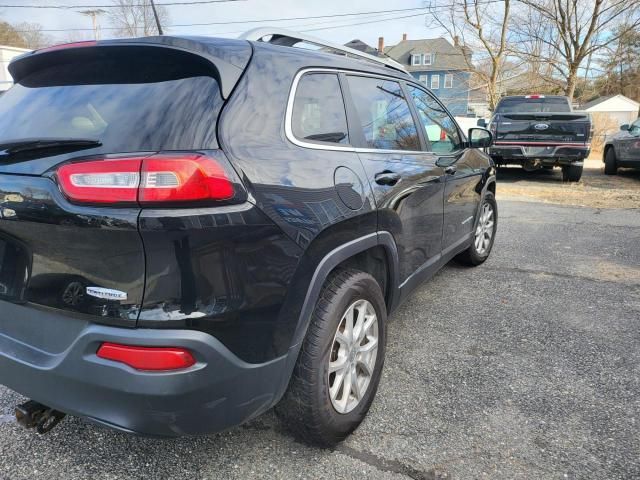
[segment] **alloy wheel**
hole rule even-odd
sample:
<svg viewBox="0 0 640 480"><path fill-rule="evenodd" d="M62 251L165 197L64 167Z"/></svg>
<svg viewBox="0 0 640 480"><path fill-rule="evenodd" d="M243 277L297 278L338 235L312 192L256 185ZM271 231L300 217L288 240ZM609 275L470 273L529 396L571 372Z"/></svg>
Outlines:
<svg viewBox="0 0 640 480"><path fill-rule="evenodd" d="M475 232L475 249L479 255L484 255L488 252L494 232L494 211L493 206L487 202L482 205L480 217Z"/></svg>
<svg viewBox="0 0 640 480"><path fill-rule="evenodd" d="M340 322L332 344L328 373L329 395L334 409L341 414L347 414L357 407L363 398L371 381L374 371L378 350L379 341L378 322L376 311L370 302L362 299L355 302L346 310Z"/></svg>

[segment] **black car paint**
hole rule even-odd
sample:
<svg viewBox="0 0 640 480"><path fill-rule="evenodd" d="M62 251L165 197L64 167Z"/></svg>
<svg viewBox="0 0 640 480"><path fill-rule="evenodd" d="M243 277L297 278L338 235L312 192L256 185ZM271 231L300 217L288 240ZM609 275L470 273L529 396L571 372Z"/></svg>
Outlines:
<svg viewBox="0 0 640 480"><path fill-rule="evenodd" d="M640 168L640 119L636 119L626 130L622 130L606 141L603 153L603 163L609 149L613 149L615 155L617 167Z"/></svg>
<svg viewBox="0 0 640 480"><path fill-rule="evenodd" d="M517 101L526 102L528 97L522 96L504 97L498 104L490 122L495 133L494 144L488 151L498 165L514 164L529 165L536 161L538 165L560 165L579 164L590 154L591 121L589 113L573 112L567 97L552 96L547 98L565 101L564 108L558 111L504 112L500 107L504 102ZM533 97L532 102L539 101Z"/></svg>
<svg viewBox="0 0 640 480"><path fill-rule="evenodd" d="M10 166L0 165L0 212L6 207L15 211L14 219L0 218L4 240L23 252L40 271L31 270L21 298L4 298L1 302L23 303L18 316L38 315L41 306L79 318L82 322L131 327L131 340L145 345L144 331L164 331L178 343L193 331L211 335L224 349L224 357L256 370L278 363L277 374L270 373L271 388L243 389L244 401L257 406L229 421L229 425L243 421L273 405L284 392L322 284L335 266L364 252L374 251L375 261L386 263L384 283L390 312L420 283L469 245L479 205L487 189L495 190L495 170L487 154L466 147L450 159L427 152L362 152L354 135L353 151L333 151L299 147L286 138L284 117L295 74L309 67L361 72L419 85L400 71L331 55L265 44L213 39L159 37L132 41L117 41L124 48L142 43L177 48L205 56L219 66L223 60L232 66L232 74L220 73L223 91L229 96L218 121L218 144L239 178L236 190L245 193L228 204L182 208L112 208L72 205L58 190L53 176L39 176L63 162L100 153L99 149L35 160ZM60 285L68 281L128 291L129 300L125 303L96 300L62 308L58 298L50 298L50 281ZM118 421L117 412L84 407L76 402L70 412L123 428L163 435L200 432L186 419L175 432L158 424L169 421L169 415L144 421ZM76 264L68 259L69 245L83 234L82 261ZM397 172L401 178L396 185L377 185L374 175L383 171ZM39 264L21 243L41 242L37 254L47 258ZM41 62L58 61L74 51L44 53ZM320 218L309 205L321 203L329 207L326 218ZM18 62L13 70L18 78L28 67ZM15 206L14 193L26 200ZM443 163L456 165L446 172ZM95 351L85 353L95 362ZM361 200L344 203L344 197ZM64 402L53 405L64 411ZM73 226L75 236L64 230Z"/></svg>

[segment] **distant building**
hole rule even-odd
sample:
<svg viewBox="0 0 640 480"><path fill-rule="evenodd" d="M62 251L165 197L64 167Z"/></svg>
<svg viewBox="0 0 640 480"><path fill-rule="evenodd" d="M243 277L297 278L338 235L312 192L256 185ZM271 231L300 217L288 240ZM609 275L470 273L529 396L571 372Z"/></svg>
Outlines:
<svg viewBox="0 0 640 480"><path fill-rule="evenodd" d="M616 95L604 96L595 99L580 106L580 109L592 113L598 113L605 114L620 126L624 124L630 124L639 117L640 103L639 103L621 94Z"/></svg>
<svg viewBox="0 0 640 480"><path fill-rule="evenodd" d="M469 86L470 78L469 67L471 60L471 51L460 46L451 44L448 40L443 38L408 40L407 35L403 34L402 41L393 46L385 46L383 37L379 38L378 51L383 51L385 55L395 60L404 66L406 70L420 82L434 92L437 96L454 115L464 116L470 113L469 106Z"/></svg>
<svg viewBox="0 0 640 480"><path fill-rule="evenodd" d="M13 80L8 70L8 65L13 58L28 52L32 50L9 46L4 46L0 45L0 60L2 67L0 70L0 94L9 89L13 84Z"/></svg>

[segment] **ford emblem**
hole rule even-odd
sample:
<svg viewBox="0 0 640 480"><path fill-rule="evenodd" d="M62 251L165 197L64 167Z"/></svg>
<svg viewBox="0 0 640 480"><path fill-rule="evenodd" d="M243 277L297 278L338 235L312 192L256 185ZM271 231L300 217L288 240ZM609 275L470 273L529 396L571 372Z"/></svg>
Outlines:
<svg viewBox="0 0 640 480"><path fill-rule="evenodd" d="M545 130L549 128L549 125L544 123L537 123L539 124L535 124L534 127L537 130Z"/></svg>

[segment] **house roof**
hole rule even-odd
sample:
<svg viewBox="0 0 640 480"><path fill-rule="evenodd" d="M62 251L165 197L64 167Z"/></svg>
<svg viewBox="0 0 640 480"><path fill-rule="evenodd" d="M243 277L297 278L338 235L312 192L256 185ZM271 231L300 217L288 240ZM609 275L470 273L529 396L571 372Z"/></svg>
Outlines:
<svg viewBox="0 0 640 480"><path fill-rule="evenodd" d="M621 94L613 95L599 97L581 106L581 110L588 110L597 107L601 111L607 111L607 103L611 104L611 111L620 111L620 106L623 105L628 106L628 111L637 111L640 107L640 103L637 102Z"/></svg>
<svg viewBox="0 0 640 480"><path fill-rule="evenodd" d="M377 49L374 48L359 39L355 39L343 45L347 47L352 48L359 51L373 55L377 55L378 53Z"/></svg>
<svg viewBox="0 0 640 480"><path fill-rule="evenodd" d="M447 70L467 70L468 66L463 49L453 45L443 37L431 39L404 40L395 45L389 46L384 49L384 53L405 66L408 71ZM425 65L415 66L411 66L411 54L422 54L425 53L435 54L432 65L426 66Z"/></svg>

